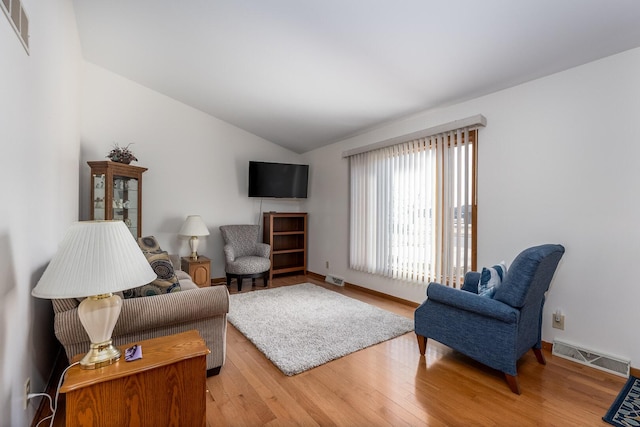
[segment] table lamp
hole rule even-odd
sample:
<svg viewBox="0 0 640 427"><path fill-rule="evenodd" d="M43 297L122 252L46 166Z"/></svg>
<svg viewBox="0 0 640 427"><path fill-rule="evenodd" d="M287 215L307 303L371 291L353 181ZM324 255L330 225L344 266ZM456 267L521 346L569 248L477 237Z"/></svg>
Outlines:
<svg viewBox="0 0 640 427"><path fill-rule="evenodd" d="M198 258L197 250L198 244L198 236L206 236L210 234L206 225L202 219L199 215L189 215L186 219L179 232L180 235L190 237L189 242L190 247L192 252L191 257L193 260Z"/></svg>
<svg viewBox="0 0 640 427"><path fill-rule="evenodd" d="M120 314L122 303L121 298L112 293L141 286L158 278L123 221L83 221L72 224L65 234L59 248L32 292L35 297L49 299L85 298L78 307L78 316L91 341L89 352L80 360L80 367L84 369L95 369L112 364L120 359L120 351L112 345L111 335Z"/></svg>

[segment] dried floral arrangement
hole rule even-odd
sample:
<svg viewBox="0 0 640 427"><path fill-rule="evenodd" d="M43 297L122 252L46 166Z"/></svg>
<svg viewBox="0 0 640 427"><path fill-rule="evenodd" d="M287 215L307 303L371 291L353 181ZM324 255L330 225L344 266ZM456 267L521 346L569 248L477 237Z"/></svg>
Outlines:
<svg viewBox="0 0 640 427"><path fill-rule="evenodd" d="M113 144L115 145L106 157L115 162L123 163L128 164L132 161L138 161L138 160L133 153L129 148L130 144L125 147L121 147L117 144Z"/></svg>

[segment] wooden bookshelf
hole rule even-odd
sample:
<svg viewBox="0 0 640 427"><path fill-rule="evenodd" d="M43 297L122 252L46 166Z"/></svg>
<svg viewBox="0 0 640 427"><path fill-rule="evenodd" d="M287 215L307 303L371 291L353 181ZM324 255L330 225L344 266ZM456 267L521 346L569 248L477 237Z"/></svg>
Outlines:
<svg viewBox="0 0 640 427"><path fill-rule="evenodd" d="M307 267L307 213L298 213L269 212L263 214L263 242L268 243L271 247L270 262L271 260L271 268L268 281L272 281L273 275L294 272L301 272L306 275Z"/></svg>

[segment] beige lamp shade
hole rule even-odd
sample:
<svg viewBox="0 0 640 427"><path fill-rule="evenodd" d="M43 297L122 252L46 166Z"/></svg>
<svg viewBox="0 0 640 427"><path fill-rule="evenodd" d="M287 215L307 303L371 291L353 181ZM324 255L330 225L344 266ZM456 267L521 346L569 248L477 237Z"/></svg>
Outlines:
<svg viewBox="0 0 640 427"><path fill-rule="evenodd" d="M36 297L50 299L58 299L86 297L78 307L78 315L91 342L89 351L80 362L80 367L84 369L94 369L112 364L120 359L120 351L112 345L111 335L121 312L122 304L120 297L111 293L144 285L156 279L156 275L123 221L88 221L73 224L67 231L57 251L32 293Z"/></svg>
<svg viewBox="0 0 640 427"><path fill-rule="evenodd" d="M79 298L121 291L144 285L158 278L131 233L122 221L81 221L73 224L67 231L56 253L32 292L34 297L50 299Z"/></svg>
<svg viewBox="0 0 640 427"><path fill-rule="evenodd" d="M206 236L210 234L208 229L206 225L202 219L200 215L189 215L186 219L181 228L179 232L180 235L189 237L194 236Z"/></svg>

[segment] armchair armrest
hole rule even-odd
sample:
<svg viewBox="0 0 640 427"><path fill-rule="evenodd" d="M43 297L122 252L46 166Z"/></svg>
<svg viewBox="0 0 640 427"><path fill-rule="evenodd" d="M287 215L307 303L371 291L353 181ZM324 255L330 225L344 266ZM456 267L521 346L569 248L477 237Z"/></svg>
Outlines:
<svg viewBox="0 0 640 427"><path fill-rule="evenodd" d="M224 253L226 262L229 263L233 262L235 259L235 253L234 249L230 244L226 244L223 248Z"/></svg>
<svg viewBox="0 0 640 427"><path fill-rule="evenodd" d="M270 250L271 248L269 244L263 243L257 243L256 246L256 255L265 258L269 258L270 256Z"/></svg>
<svg viewBox="0 0 640 427"><path fill-rule="evenodd" d="M487 317L494 318L506 323L516 323L519 317L519 311L499 301L472 293L452 288L436 283L431 282L427 289L427 295L428 299L438 303L456 308L462 310L475 313Z"/></svg>
<svg viewBox="0 0 640 427"><path fill-rule="evenodd" d="M478 284L481 276L480 272L470 271L465 274L463 286L461 288L462 290L470 292L477 294L478 292Z"/></svg>

